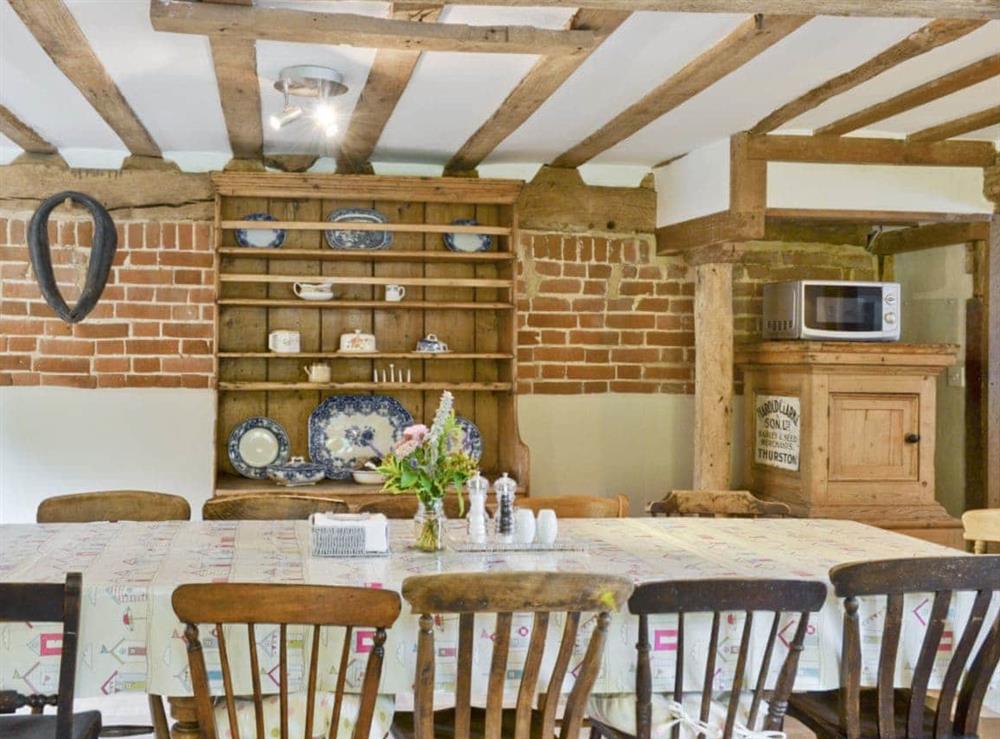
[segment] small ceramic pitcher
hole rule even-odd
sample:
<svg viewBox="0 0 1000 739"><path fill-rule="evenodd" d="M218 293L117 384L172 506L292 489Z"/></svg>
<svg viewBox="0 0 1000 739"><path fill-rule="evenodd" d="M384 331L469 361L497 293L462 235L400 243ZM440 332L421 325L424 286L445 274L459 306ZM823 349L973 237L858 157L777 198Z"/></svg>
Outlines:
<svg viewBox="0 0 1000 739"><path fill-rule="evenodd" d="M401 302L405 296L406 292L405 287L401 285L391 284L385 286L385 300L388 302Z"/></svg>
<svg viewBox="0 0 1000 739"><path fill-rule="evenodd" d="M331 380L331 370L330 365L322 363L315 363L303 368L310 382L319 383L329 383Z"/></svg>
<svg viewBox="0 0 1000 739"><path fill-rule="evenodd" d="M333 285L329 283L297 283L293 283L293 290L296 296L304 300L323 301L329 300L333 298Z"/></svg>

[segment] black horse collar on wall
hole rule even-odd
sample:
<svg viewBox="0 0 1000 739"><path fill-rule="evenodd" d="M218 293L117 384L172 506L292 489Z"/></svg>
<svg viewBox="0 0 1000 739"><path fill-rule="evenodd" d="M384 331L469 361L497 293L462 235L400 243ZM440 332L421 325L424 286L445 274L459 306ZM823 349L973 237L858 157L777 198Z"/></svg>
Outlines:
<svg viewBox="0 0 1000 739"><path fill-rule="evenodd" d="M98 202L86 194L72 191L66 191L54 195L45 200L34 213L29 224L28 235L29 256L42 294L48 304L60 318L69 323L80 322L95 307L106 285L117 248L117 235L115 225L108 211ZM48 234L48 220L52 211L67 199L84 206L89 212L94 223L93 243L89 259L85 284L75 306L71 309L61 294L55 280Z"/></svg>

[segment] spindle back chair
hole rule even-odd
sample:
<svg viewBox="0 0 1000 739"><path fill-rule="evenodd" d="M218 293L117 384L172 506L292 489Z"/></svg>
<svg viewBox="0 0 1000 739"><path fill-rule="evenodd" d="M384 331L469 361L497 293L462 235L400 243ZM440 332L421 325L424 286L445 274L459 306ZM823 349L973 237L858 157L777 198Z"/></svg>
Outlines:
<svg viewBox="0 0 1000 739"><path fill-rule="evenodd" d="M341 499L319 496L289 493L266 493L217 496L206 500L202 508L203 520L306 520L314 513L344 513L349 511L349 506Z"/></svg>
<svg viewBox="0 0 1000 739"><path fill-rule="evenodd" d="M62 623L62 635L58 685L56 694L22 694L12 690L0 691L0 714L8 714L24 707L30 707L33 715L0 716L0 735L8 739L49 736L53 739L96 739L101 727L100 712L93 711L73 715L73 708L81 602L82 578L81 573L68 573L64 583L0 583L0 623L11 622ZM55 716L40 715L46 706L55 706Z"/></svg>
<svg viewBox="0 0 1000 739"><path fill-rule="evenodd" d="M684 645L686 617L693 614L712 614L712 619L703 682L698 722L709 721L712 705L712 692L720 644L720 624L724 612L742 612L745 617L724 726L720 727L722 739L730 739L734 734L754 630L755 612L771 613L769 633L758 674L751 688L753 692L747 724L751 728L756 725L779 632L784 619L794 615L797 621L784 662L780 668L774 686L767 692L768 710L764 723L764 730L781 730L788 699L794 683L799 658L808 629L810 614L819 611L826 600L827 588L823 582L797 580L721 579L651 582L638 586L629 601L629 611L638 616L639 625L637 649L636 696L636 736L640 739L649 739L653 731L650 616L676 613L677 621L673 701L683 706L686 653ZM594 734L618 738L632 735L620 729L591 718ZM673 738L679 737L680 724L674 726Z"/></svg>
<svg viewBox="0 0 1000 739"><path fill-rule="evenodd" d="M796 695L790 701L789 714L803 722L822 739L829 737L896 739L951 739L975 737L987 687L1000 659L1000 614L987 624L988 611L995 592L1000 590L1000 556L985 555L884 560L840 565L829 571L837 596L844 598L843 637L840 690ZM896 663L906 612L903 605L906 594L934 594L908 689L895 688ZM886 596L885 613L877 671L877 688L862 689L861 628L859 614L859 597ZM953 593L964 591L975 591L968 621L960 636L956 635L935 707L927 700L931 674L939 655ZM976 642L986 629L980 648L973 654Z"/></svg>
<svg viewBox="0 0 1000 739"><path fill-rule="evenodd" d="M686 516L736 518L784 518L790 515L790 506L781 502L760 500L746 490L711 491L707 490L676 490L670 492L662 500L651 503L647 506L647 512L652 516Z"/></svg>
<svg viewBox="0 0 1000 739"><path fill-rule="evenodd" d="M36 512L36 523L81 523L107 521L185 521L190 519L191 510L188 501L180 496L158 492L126 490L77 493L50 497L40 503Z"/></svg>
<svg viewBox="0 0 1000 739"><path fill-rule="evenodd" d="M595 613L595 626L564 709L560 730L562 739L576 738L580 731L589 695L598 674L611 611L621 608L634 588L629 580L616 576L549 572L504 572L500 573L462 573L409 577L402 583L403 598L420 614L412 727L394 724L394 736L407 735L410 728L415 739L434 739L436 724L440 735L502 737L554 736L560 692L572 656L583 613ZM454 711L436 718L433 710L435 662L434 617L439 614L459 614L458 657ZM485 710L471 708L471 694L476 615L496 614L496 622ZM515 709L504 711L503 698L514 613L533 613L533 622ZM533 710L550 619L552 613L566 613L565 626L546 691L537 711Z"/></svg>
<svg viewBox="0 0 1000 739"><path fill-rule="evenodd" d="M986 554L989 544L1000 544L1000 509L980 509L978 510L970 510L963 513L962 518L964 533L964 539L973 543L974 553L979 554Z"/></svg>
<svg viewBox="0 0 1000 739"><path fill-rule="evenodd" d="M536 512L543 509L553 509L559 518L624 518L629 516L629 499L623 495L618 495L611 497L602 497L573 495L515 499L515 505L520 508L526 508Z"/></svg>
<svg viewBox="0 0 1000 739"><path fill-rule="evenodd" d="M230 583L226 584L190 584L177 587L172 598L173 610L185 625L185 637L197 716L204 739L214 739L218 736L213 701L209 691L208 676L197 624L213 624L217 638L227 715L232 739L240 739L232 665L228 655L224 625L246 625L256 739L265 739L263 700L255 632L256 624L278 625L279 629L279 675L280 737L289 738L289 664L287 647L289 626L312 626L305 700L304 739L312 739L315 717L321 627L342 627L345 631L333 706L330 735L335 738L343 706L353 630L359 626L375 630L365 670L354 736L358 739L368 739L381 673L387 629L397 620L401 605L398 593L386 590L349 587L299 585Z"/></svg>

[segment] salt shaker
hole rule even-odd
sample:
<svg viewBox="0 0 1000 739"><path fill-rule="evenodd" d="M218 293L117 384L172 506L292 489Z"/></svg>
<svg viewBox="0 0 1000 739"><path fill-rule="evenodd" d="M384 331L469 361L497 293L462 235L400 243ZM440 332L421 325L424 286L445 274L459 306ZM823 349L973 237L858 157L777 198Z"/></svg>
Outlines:
<svg viewBox="0 0 1000 739"><path fill-rule="evenodd" d="M514 526L514 500L518 483L504 472L502 476L493 483L497 498L497 536L500 541L512 541Z"/></svg>
<svg viewBox="0 0 1000 739"><path fill-rule="evenodd" d="M478 472L475 476L466 481L470 505L467 521L469 540L475 543L483 543L486 539L487 527L486 498L489 488L489 481Z"/></svg>

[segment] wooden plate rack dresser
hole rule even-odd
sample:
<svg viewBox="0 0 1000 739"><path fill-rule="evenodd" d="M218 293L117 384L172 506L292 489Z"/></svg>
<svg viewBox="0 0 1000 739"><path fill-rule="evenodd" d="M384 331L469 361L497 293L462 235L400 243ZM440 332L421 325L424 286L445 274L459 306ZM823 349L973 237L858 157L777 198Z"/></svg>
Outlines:
<svg viewBox="0 0 1000 739"><path fill-rule="evenodd" d="M416 419L430 423L442 389L454 392L457 413L475 422L483 436L482 470L490 479L505 471L528 486L528 451L519 438L516 408L516 288L517 200L522 183L502 180L226 172L212 175L216 193L214 227L216 297L215 370L218 383L216 429L216 494L289 491L334 494L356 505L378 495L379 487L328 479L314 486L291 488L238 476L228 460L227 443L231 430L249 416L268 416L282 425L289 435L292 456L308 457L307 429L310 413L325 397L338 394L387 394L399 400ZM390 231L392 246L382 251L334 250L325 245L324 231L333 229ZM450 232L487 233L494 238L492 249L478 253L451 252L444 246L443 235ZM287 235L281 248L238 247L237 228L283 228ZM388 218L389 224L332 224L326 220L335 209L373 207ZM377 354L338 354L340 335L357 329L376 335ZM268 351L268 332L283 329L300 332L301 353L277 354ZM332 282L336 298L323 302L305 301L294 296L294 282ZM431 332L450 346L451 353L435 355L413 353L418 340ZM315 362L329 363L333 372L330 383L309 383L302 367ZM373 383L373 370L390 368L411 372L411 382ZM407 293L401 302L384 301L385 284L403 285ZM263 212L276 218L274 223L244 222L245 215ZM476 226L453 226L457 219L476 219Z"/></svg>

